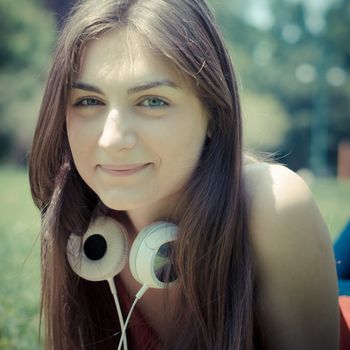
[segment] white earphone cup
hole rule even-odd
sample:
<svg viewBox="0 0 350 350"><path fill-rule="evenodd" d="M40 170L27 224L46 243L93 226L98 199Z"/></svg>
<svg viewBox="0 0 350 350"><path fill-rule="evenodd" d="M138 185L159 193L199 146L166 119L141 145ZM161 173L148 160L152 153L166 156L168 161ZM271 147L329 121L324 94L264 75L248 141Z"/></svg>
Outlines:
<svg viewBox="0 0 350 350"><path fill-rule="evenodd" d="M166 284L157 277L156 272L157 259L160 260L159 253L162 246L175 240L176 238L178 229L176 225L168 222L156 222L142 230L135 239L130 250L129 259L130 270L134 278L142 285L146 284L148 287L155 288L163 288Z"/></svg>
<svg viewBox="0 0 350 350"><path fill-rule="evenodd" d="M91 281L99 281L111 279L121 271L125 265L127 260L127 236L126 231L122 225L112 218L107 216L99 216L90 225L86 233L81 237L73 233L70 236L67 243L67 255L68 261L72 269L76 274L85 279Z"/></svg>

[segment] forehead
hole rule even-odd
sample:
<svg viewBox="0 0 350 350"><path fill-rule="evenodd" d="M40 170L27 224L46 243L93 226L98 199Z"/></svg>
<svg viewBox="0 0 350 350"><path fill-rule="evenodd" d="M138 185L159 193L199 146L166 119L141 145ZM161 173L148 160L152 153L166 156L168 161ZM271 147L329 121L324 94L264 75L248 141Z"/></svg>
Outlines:
<svg viewBox="0 0 350 350"><path fill-rule="evenodd" d="M85 49L82 57L80 71L78 75L78 80L102 80L106 82L121 82L127 79L143 80L152 79L171 79L179 85L186 85L184 77L175 66L175 64L168 59L157 50L152 48L148 40L140 34L130 31L126 27L125 29L115 30L105 33L99 37L88 42Z"/></svg>

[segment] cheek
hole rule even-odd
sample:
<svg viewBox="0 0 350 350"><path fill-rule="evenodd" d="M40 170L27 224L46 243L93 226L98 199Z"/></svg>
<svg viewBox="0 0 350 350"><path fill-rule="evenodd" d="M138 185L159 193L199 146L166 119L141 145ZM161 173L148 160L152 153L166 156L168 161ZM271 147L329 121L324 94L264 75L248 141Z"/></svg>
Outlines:
<svg viewBox="0 0 350 350"><path fill-rule="evenodd" d="M80 145L79 134L77 131L78 129L75 122L68 116L67 115L66 121L66 125L68 140L69 144L74 160L75 160L77 154L79 154L78 150Z"/></svg>
<svg viewBox="0 0 350 350"><path fill-rule="evenodd" d="M198 162L203 146L206 134L205 123L186 123L183 127L173 128L169 131L162 134L162 140L159 140L159 145L163 145L163 147L159 146L160 153L159 154L161 161L161 169L163 176L164 174L163 180L168 181L185 181L191 174Z"/></svg>
<svg viewBox="0 0 350 350"><path fill-rule="evenodd" d="M80 166L88 156L91 142L92 138L91 132L81 123L77 120L68 115L66 119L66 126L69 145L71 150L74 161L77 168L79 171Z"/></svg>
<svg viewBox="0 0 350 350"><path fill-rule="evenodd" d="M171 149L174 157L188 161L196 161L200 152L201 152L206 135L206 121L198 115L194 119L188 112L185 116L184 121L175 126L169 130L168 135L166 135L164 143L166 145L168 141L171 145Z"/></svg>

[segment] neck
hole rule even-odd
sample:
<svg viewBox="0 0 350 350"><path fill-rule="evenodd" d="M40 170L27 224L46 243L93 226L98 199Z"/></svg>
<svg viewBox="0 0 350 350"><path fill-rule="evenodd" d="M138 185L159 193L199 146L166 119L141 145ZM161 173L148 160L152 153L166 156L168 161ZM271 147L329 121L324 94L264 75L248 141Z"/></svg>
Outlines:
<svg viewBox="0 0 350 350"><path fill-rule="evenodd" d="M176 221L180 216L180 211L178 207L178 197L174 198L168 198L164 200L158 202L146 207L137 208L127 211L126 213L130 221L138 232L142 230L145 227L157 221Z"/></svg>
<svg viewBox="0 0 350 350"><path fill-rule="evenodd" d="M183 211L179 204L179 195L173 195L175 196L168 197L158 202L152 203L150 205L129 210L125 211L121 211L111 210L110 215L123 224L126 228L129 233L131 239L134 239L138 233L144 228L148 226L157 221L168 221L176 223L181 218Z"/></svg>

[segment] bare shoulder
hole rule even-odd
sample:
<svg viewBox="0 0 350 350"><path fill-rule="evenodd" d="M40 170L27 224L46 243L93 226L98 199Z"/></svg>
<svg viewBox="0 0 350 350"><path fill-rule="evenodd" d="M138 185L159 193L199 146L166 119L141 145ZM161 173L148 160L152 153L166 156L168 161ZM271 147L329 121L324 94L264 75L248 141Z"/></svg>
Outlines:
<svg viewBox="0 0 350 350"><path fill-rule="evenodd" d="M301 177L281 164L248 163L244 168L244 174L249 204L249 226L256 280L257 316L262 329L266 349L338 349L338 312L337 285L333 250L327 227L308 187Z"/></svg>

